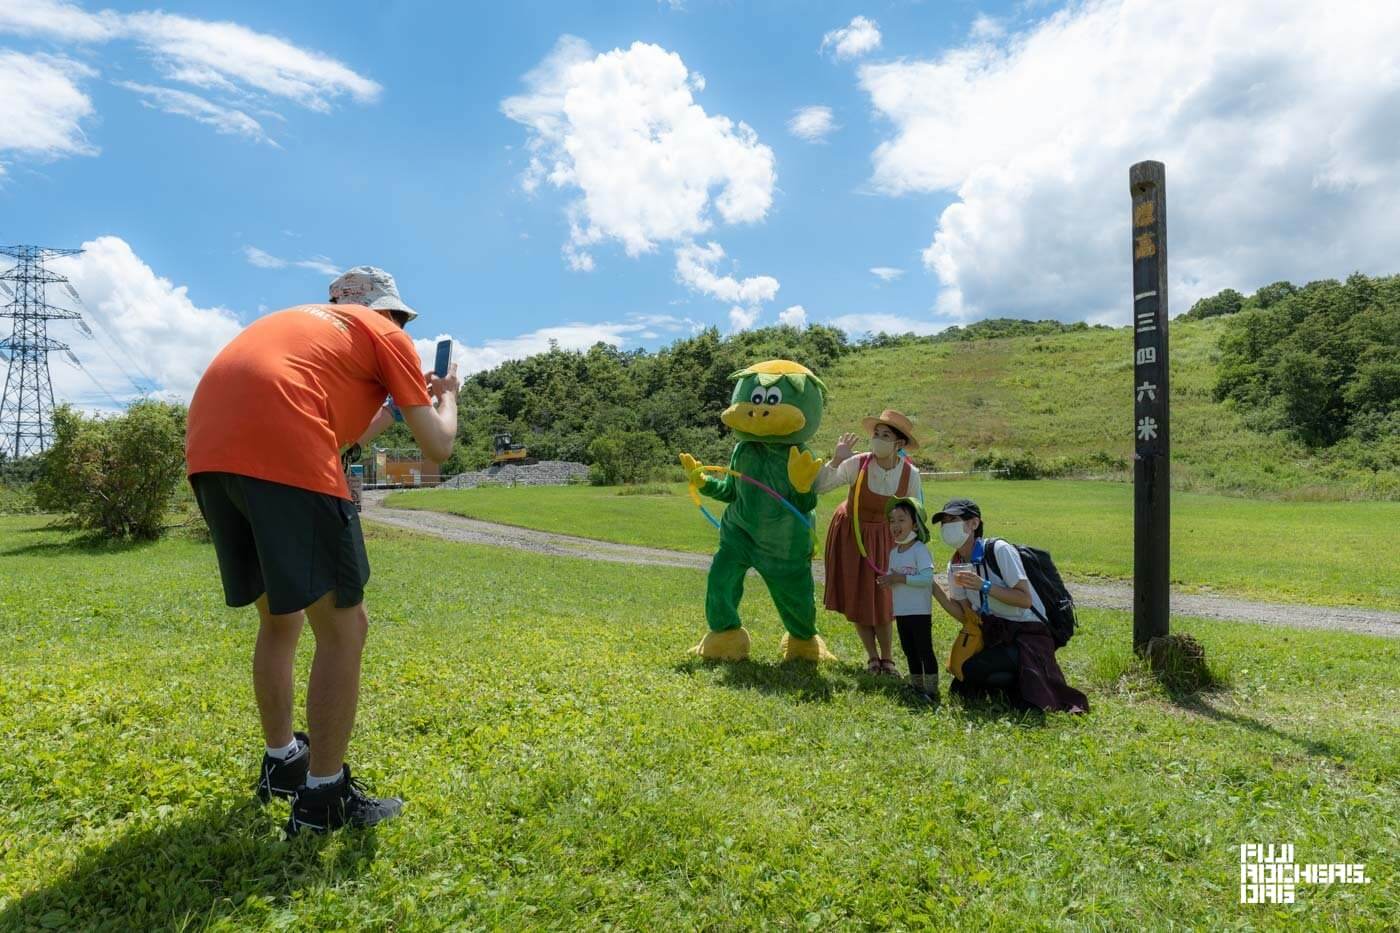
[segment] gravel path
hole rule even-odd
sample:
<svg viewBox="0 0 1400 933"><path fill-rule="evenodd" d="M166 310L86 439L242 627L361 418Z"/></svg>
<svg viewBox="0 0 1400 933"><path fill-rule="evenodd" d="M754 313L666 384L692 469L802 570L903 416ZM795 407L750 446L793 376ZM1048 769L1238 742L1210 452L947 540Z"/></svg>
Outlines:
<svg viewBox="0 0 1400 933"><path fill-rule="evenodd" d="M364 518L381 524L461 542L511 548L539 553L637 565L666 566L708 570L711 556L600 541L481 521L441 512L390 509L382 506L383 493L364 494ZM1260 602L1218 596L1172 593L1172 613L1179 615L1313 629L1327 629L1400 638L1400 613L1356 608L1295 605ZM1094 584L1076 581L1071 588L1079 606L1132 611L1132 590L1128 584ZM823 581L823 566L819 562L812 565L817 582Z"/></svg>

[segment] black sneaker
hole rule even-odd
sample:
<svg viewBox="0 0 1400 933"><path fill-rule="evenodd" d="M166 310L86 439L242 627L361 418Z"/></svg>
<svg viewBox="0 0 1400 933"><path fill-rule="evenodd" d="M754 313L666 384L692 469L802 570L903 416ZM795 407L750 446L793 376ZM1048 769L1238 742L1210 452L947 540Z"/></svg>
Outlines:
<svg viewBox="0 0 1400 933"><path fill-rule="evenodd" d="M255 788L257 796L262 803L268 803L274 796L289 799L294 797L296 792L305 782L309 770L310 754L309 738L306 733L296 732L293 737L300 743L296 753L286 759L275 759L265 753L263 757L258 780Z"/></svg>
<svg viewBox="0 0 1400 933"><path fill-rule="evenodd" d="M310 789L304 786L299 788L293 798L291 816L286 827L287 836L295 836L302 828L321 833L335 830L345 826L370 826L395 817L402 811L403 801L398 798L375 798L367 795L362 784L351 776L349 765L344 765L341 780L333 784Z"/></svg>

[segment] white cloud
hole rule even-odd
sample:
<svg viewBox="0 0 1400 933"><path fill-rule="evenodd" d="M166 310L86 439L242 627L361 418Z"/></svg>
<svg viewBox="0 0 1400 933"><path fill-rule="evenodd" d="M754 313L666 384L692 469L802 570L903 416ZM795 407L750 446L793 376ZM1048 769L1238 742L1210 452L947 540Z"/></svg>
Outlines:
<svg viewBox="0 0 1400 933"><path fill-rule="evenodd" d="M187 116L203 124L214 127L221 134L242 136L280 148L265 133L261 124L243 111L222 106L190 92L129 82L116 82L118 86L143 96L144 105L172 114Z"/></svg>
<svg viewBox="0 0 1400 933"><path fill-rule="evenodd" d="M924 335L937 333L947 328L951 324L936 322L932 320L906 317L884 313L861 314L857 313L840 316L829 321L830 325L838 328L853 336L858 336L868 333L884 333L893 335L909 333Z"/></svg>
<svg viewBox="0 0 1400 933"><path fill-rule="evenodd" d="M92 103L74 81L93 74L87 67L65 58L45 55L26 55L10 51L0 51L0 159L9 153L49 158L71 155L92 155L97 151L86 139L80 124L93 113ZM0 177L5 173L4 164L0 162Z"/></svg>
<svg viewBox="0 0 1400 933"><path fill-rule="evenodd" d="M828 106L816 105L801 108L795 111L787 126L790 133L797 138L810 142L820 142L838 128L834 122L832 109Z"/></svg>
<svg viewBox="0 0 1400 933"><path fill-rule="evenodd" d="M870 273L884 282L891 282L903 276L904 270L896 267L878 266L869 268Z"/></svg>
<svg viewBox="0 0 1400 933"><path fill-rule="evenodd" d="M99 42L111 39L121 27L121 16L106 10L93 14L68 3L57 0L15 0L0 6L0 32L78 42Z"/></svg>
<svg viewBox="0 0 1400 933"><path fill-rule="evenodd" d="M732 276L720 276L713 269L726 254L718 243L710 242L702 246L694 243L684 244L676 250L676 271L678 279L692 289L725 302L753 305L772 300L780 288L779 282L771 276L755 276L739 280Z"/></svg>
<svg viewBox="0 0 1400 933"><path fill-rule="evenodd" d="M199 307L190 299L187 289L159 276L118 236L102 236L83 244L84 254L52 260L48 267L67 277L80 296L95 337L86 337L73 324L52 324L54 336L69 343L85 367L109 393L124 401L138 394L129 377L146 389L148 377L159 386L158 395L187 401L209 361L242 327L232 312L220 307ZM55 356L51 366L56 398L81 401L84 407L112 407L87 376ZM72 307L61 287L50 287L50 302Z"/></svg>
<svg viewBox="0 0 1400 933"><path fill-rule="evenodd" d="M502 113L529 128L530 161L521 185L530 194L544 185L579 193L566 212L571 232L563 254L573 269L588 270L595 266L590 250L607 240L620 242L631 257L654 250L659 242L685 240L709 230L715 222L746 223L763 220L771 205L775 174L773 153L749 126L720 115L709 115L694 99L697 82L678 55L655 45L640 43L596 55L584 40L564 35L548 56L524 78L526 93L503 100Z"/></svg>
<svg viewBox="0 0 1400 933"><path fill-rule="evenodd" d="M143 46L167 79L255 101L266 96L292 101L317 112L326 112L342 96L364 104L378 99L381 86L334 59L235 23L207 21L157 11L122 14L108 10L92 13L60 0L9 0L0 4L0 32L76 44L96 44L124 40ZM49 155L90 154L78 128L78 121L92 113L91 101L74 84L75 77L93 77L97 72L64 58L0 53L0 152L5 151L4 137L13 136L29 142L7 148ZM120 85L141 94L149 104L167 112L191 117L222 132L270 143L260 123L238 106L218 103L185 91L123 81ZM258 111L282 119L277 113L254 107ZM60 144L45 143L57 137Z"/></svg>
<svg viewBox="0 0 1400 933"><path fill-rule="evenodd" d="M989 314L1126 320L1129 250L1129 164L1151 157L1167 164L1172 309L1182 312L1197 298L1228 286L1248 290L1281 277L1296 281L1360 271L1392 272L1400 242L1400 69L1381 67L1400 45L1400 5L1348 0L1330 6L1325 16L1304 0L1242 0L1228 4L1191 0L1166 5L1130 0L1095 0L1060 11L999 43L980 39L933 60L866 65L859 81L895 132L874 151L874 186L892 194L952 191L958 199L943 211L923 259L940 279L939 311L964 318Z"/></svg>
<svg viewBox="0 0 1400 933"><path fill-rule="evenodd" d="M747 308L736 305L729 310L730 332L738 332L750 329L756 324L760 314L759 308Z"/></svg>
<svg viewBox="0 0 1400 933"><path fill-rule="evenodd" d="M243 248L244 255L249 264L259 268L278 269L289 267L303 268L329 276L338 276L342 270L327 257L317 256L300 260L288 260L271 254L255 246L248 245Z"/></svg>
<svg viewBox="0 0 1400 933"><path fill-rule="evenodd" d="M807 313L805 309L802 305L793 305L781 312L778 319L780 324L797 328L802 328L806 326L807 322Z"/></svg>
<svg viewBox="0 0 1400 933"><path fill-rule="evenodd" d="M970 36L974 39L985 40L998 39L1006 33L1006 27L1004 21L984 13L979 13L974 19L970 29Z"/></svg>
<svg viewBox="0 0 1400 933"><path fill-rule="evenodd" d="M332 58L231 22L213 22L158 12L141 12L124 17L124 31L154 53L170 79L225 90L243 84L273 96L288 99L316 111L329 112L332 101L345 94L361 104L375 101L383 88Z"/></svg>
<svg viewBox="0 0 1400 933"><path fill-rule="evenodd" d="M855 16L847 26L830 31L824 35L821 46L823 50L832 48L837 59L850 59L859 57L879 47L881 43L881 35L876 22L863 16Z"/></svg>
<svg viewBox="0 0 1400 933"><path fill-rule="evenodd" d="M553 344L564 350L585 350L600 342L618 347L636 339L648 328L640 319L625 323L570 323L541 329L514 337L488 340L476 346L453 338L451 334L441 333L431 340L417 338L414 342L425 370L431 367L436 357L436 344L440 339L454 339L453 361L458 364L460 376L464 377L473 373L493 368L509 360L522 359L530 355L547 352Z"/></svg>

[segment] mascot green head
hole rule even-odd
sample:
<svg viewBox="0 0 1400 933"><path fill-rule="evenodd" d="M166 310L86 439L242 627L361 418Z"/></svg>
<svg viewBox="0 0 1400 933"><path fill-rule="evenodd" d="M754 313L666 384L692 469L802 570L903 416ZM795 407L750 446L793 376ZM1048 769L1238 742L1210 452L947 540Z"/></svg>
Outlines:
<svg viewBox="0 0 1400 933"><path fill-rule="evenodd" d="M720 418L742 440L770 444L796 445L808 441L819 429L825 401L825 385L809 370L800 364L785 360L769 360L736 372L730 377L738 380L729 406Z"/></svg>

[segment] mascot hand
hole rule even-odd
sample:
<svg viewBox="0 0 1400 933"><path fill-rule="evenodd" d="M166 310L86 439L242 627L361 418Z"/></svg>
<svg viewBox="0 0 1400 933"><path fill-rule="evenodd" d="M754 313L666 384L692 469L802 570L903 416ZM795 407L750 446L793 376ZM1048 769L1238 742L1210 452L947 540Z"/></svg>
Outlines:
<svg viewBox="0 0 1400 933"><path fill-rule="evenodd" d="M817 459L808 451L801 451L796 447L792 447L789 452L788 469L788 477L793 488L799 493L806 493L810 491L815 480L825 461Z"/></svg>
<svg viewBox="0 0 1400 933"><path fill-rule="evenodd" d="M696 486L703 486L705 482L705 475L700 461L687 453L680 453L679 459L689 483Z"/></svg>

